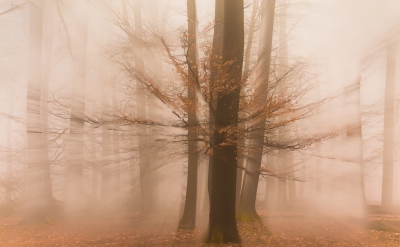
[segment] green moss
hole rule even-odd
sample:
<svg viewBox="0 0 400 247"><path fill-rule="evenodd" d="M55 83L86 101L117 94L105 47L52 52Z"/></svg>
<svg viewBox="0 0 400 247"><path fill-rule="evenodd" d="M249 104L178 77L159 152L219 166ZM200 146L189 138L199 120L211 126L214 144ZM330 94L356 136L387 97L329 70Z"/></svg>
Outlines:
<svg viewBox="0 0 400 247"><path fill-rule="evenodd" d="M240 244L240 238L238 235L228 231L228 232L224 231L222 226L217 226L213 227L214 228L210 230L209 235L209 236L206 241L206 244L224 244L228 243L235 244Z"/></svg>
<svg viewBox="0 0 400 247"><path fill-rule="evenodd" d="M211 233L210 231L209 243L213 243L218 244L224 243L223 234L223 232L221 228L219 227L215 227L212 231Z"/></svg>
<svg viewBox="0 0 400 247"><path fill-rule="evenodd" d="M239 210L236 216L236 220L243 222L260 222L260 218L258 214L255 212L247 212L240 210Z"/></svg>

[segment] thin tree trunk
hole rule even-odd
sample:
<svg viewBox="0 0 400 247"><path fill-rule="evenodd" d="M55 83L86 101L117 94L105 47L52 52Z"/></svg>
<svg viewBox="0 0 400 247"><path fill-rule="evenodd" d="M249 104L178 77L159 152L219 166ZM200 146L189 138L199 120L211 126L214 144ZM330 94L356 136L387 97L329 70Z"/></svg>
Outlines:
<svg viewBox="0 0 400 247"><path fill-rule="evenodd" d="M246 134L241 134L239 137L239 155L237 172L236 193L236 210L238 210L240 200L240 196L242 185L243 171L245 160L245 158L247 151L245 148ZM252 42L253 44L253 38L255 26L257 11L258 7L257 0L253 0L253 4L252 13L250 21L250 25L248 33L248 37L245 51L244 62L244 69L243 73L245 77L249 72L251 52ZM242 84L241 91L241 97L243 97L246 91L246 87ZM245 121L239 123L239 130L245 129ZM239 119L245 119L245 112L241 111L239 113Z"/></svg>
<svg viewBox="0 0 400 247"><path fill-rule="evenodd" d="M276 178L272 176L268 177L266 177L266 191L265 195L264 204L265 205L267 209L271 209L275 208L277 194L276 191L277 188L276 183ZM276 158L274 154L266 154L266 165L267 169L273 172L275 172L276 166Z"/></svg>
<svg viewBox="0 0 400 247"><path fill-rule="evenodd" d="M88 22L87 13L83 6L76 6L75 27L75 35L71 37L72 45L73 75L71 85L71 99L70 103L71 107L70 128L69 149L69 162L67 170L67 205L68 209L74 211L81 210L84 204L83 188L82 187L84 154L83 156L84 147L83 149L85 106L85 91L86 69L86 60L87 40Z"/></svg>
<svg viewBox="0 0 400 247"><path fill-rule="evenodd" d="M14 191L13 186L14 181L13 177L13 173L12 146L12 119L8 118L6 127L7 135L7 147L8 151L7 156L7 183L8 185L5 196L5 203L7 206L11 206L13 204L13 200L12 195ZM9 88L11 89L9 93L9 111L8 113L10 117L13 113L14 103L14 86L10 84Z"/></svg>
<svg viewBox="0 0 400 247"><path fill-rule="evenodd" d="M351 188L357 190L357 195L352 198L355 199L359 199L353 203L353 212L356 216L365 217L365 211L366 201L364 187L364 181L363 156L362 133L361 110L361 99L360 94L361 78L359 78L354 84L347 87L345 96L346 98L346 102L352 111L348 113L347 120L348 118L348 123L346 126L346 133L347 141L350 145L352 152L349 147L346 153L347 153L347 161L355 166L355 176L350 177L350 183L356 181L355 185L352 185Z"/></svg>
<svg viewBox="0 0 400 247"><path fill-rule="evenodd" d="M43 131L45 142L45 146L43 150L43 156L44 162L43 166L44 176L44 187L46 196L46 200L50 203L54 200L52 194L52 184L50 172L50 165L48 157L48 140L47 136L48 128L48 98L50 75L51 65L51 61L53 45L53 37L52 22L48 20L46 27L47 35L45 35L45 49L46 59L44 64L43 73L42 83L41 98L41 119Z"/></svg>
<svg viewBox="0 0 400 247"><path fill-rule="evenodd" d="M198 164L197 135L197 127L198 123L197 112L197 87L196 82L198 78L197 45L197 27L196 0L187 0L188 28L188 52L187 56L188 70L188 98L190 101L188 108L188 132L187 136L188 140L188 169L186 193L185 205L182 218L179 223L179 228L188 228L195 229L197 196L197 176Z"/></svg>
<svg viewBox="0 0 400 247"><path fill-rule="evenodd" d="M394 154L393 150L394 134L394 99L395 91L396 69L396 45L392 43L387 49L386 81L385 93L384 110L384 131L383 138L384 136L383 147L383 166L382 189L382 206L389 207L393 206L393 158Z"/></svg>
<svg viewBox="0 0 400 247"><path fill-rule="evenodd" d="M135 192L136 178L137 180L136 173L136 163L133 158L132 161L132 162L129 166L129 174L130 190L132 201L136 197ZM127 8L127 0L121 0L122 10L123 17L124 21L128 26L129 24L129 18ZM132 126L131 130L132 130L133 133L136 129L136 126ZM136 97L137 100L137 94L133 97ZM135 60L136 63L139 61ZM136 86L131 85L134 87Z"/></svg>
<svg viewBox="0 0 400 247"><path fill-rule="evenodd" d="M216 0L216 7L219 2L223 1L223 24L222 61L224 65L219 76L221 80L222 85L231 87L229 92L219 93L217 100L217 107L215 113L215 130L213 131L214 141L212 156L213 164L211 174L211 187L209 225L208 233L206 242L211 243L229 243L227 242L239 243L240 239L237 229L235 217L236 176L238 155L237 150L237 136L239 103L243 62L244 42L244 5L243 0L232 0L228 1ZM230 65L225 64L230 61Z"/></svg>
<svg viewBox="0 0 400 247"><path fill-rule="evenodd" d="M114 196L113 197L114 202L118 202L119 200L120 188L121 178L120 157L119 153L120 151L120 129L118 125L113 126L112 137L112 142L113 158L112 163L113 161L112 178L112 192ZM113 114L118 114L118 104L117 95L116 82L114 82L112 93L112 98Z"/></svg>
<svg viewBox="0 0 400 247"><path fill-rule="evenodd" d="M294 177L293 155L290 151L284 150L278 150L278 166L284 173L286 178L280 179L279 186L280 187L279 191L278 207L283 208L289 205L293 206L296 200L296 194L295 181L288 177ZM279 62L278 73L282 80L282 81L278 88L279 88L280 94L285 95L288 88L287 82L284 77L287 71L288 63L287 31L286 30L286 1L285 0L281 1L283 6L281 14L279 18ZM291 130L289 126L284 126L278 130L279 134L278 138L285 139L291 139ZM286 115L279 118L280 122L285 120L290 116Z"/></svg>
<svg viewBox="0 0 400 247"><path fill-rule="evenodd" d="M140 179L142 207L142 212L145 213L149 212L152 202L152 194L148 184L145 179L146 172L150 165L149 161L148 150L149 146L148 141L147 128L142 125L138 125L137 130L139 145L140 175ZM139 42L138 46L134 48L135 50L135 64L136 70L140 73L144 73L144 68L143 55L144 57L143 48L141 42L143 37L142 26L142 15L141 0L134 0L134 22L136 38ZM147 113L146 109L147 101L146 92L144 86L140 82L136 82L137 94L137 114L138 118L146 119Z"/></svg>
<svg viewBox="0 0 400 247"><path fill-rule="evenodd" d="M279 66L278 70L279 70L280 77L284 77L287 72L288 64L288 43L286 19L287 17L286 11L287 7L286 4L286 0L282 0L281 3L283 6L279 18ZM288 189L288 197L289 201L288 202L290 206L295 206L296 200L296 187L295 182L292 178L287 181ZM293 158L293 154L291 151L287 151L286 156L284 161L287 172L290 177L295 177L294 170ZM290 127L284 126L285 136L290 139L291 137L291 131ZM284 78L283 83L283 91L280 93L285 94L285 92L288 87L286 80Z"/></svg>
<svg viewBox="0 0 400 247"><path fill-rule="evenodd" d="M113 157L112 142L112 132L110 124L104 124L102 125L101 160L101 196L102 206L105 208L109 208L112 202L113 191L112 188L112 171L113 173L112 164ZM109 115L111 112L109 99L110 97L109 92L111 91L108 84L109 81L107 79L109 78L106 67L101 69L105 72L103 76L105 80L102 86L101 96L102 114L102 118L106 121L110 119Z"/></svg>
<svg viewBox="0 0 400 247"><path fill-rule="evenodd" d="M92 173L92 189L91 194L92 198L96 201L97 200L98 188L98 164L96 146L96 141L94 136L93 139L91 142L91 155Z"/></svg>
<svg viewBox="0 0 400 247"><path fill-rule="evenodd" d="M42 125L40 111L42 76L42 18L43 0L34 0L30 2L29 53L29 66L28 83L27 106L27 169L26 173L24 197L25 213L24 223L37 223L45 222L46 204L44 189L43 168L44 161L43 156L43 150L45 147L45 138Z"/></svg>
<svg viewBox="0 0 400 247"><path fill-rule="evenodd" d="M255 208L256 197L258 185L259 171L261 164L264 142L265 117L260 117L251 124L253 130L250 134L249 143L249 150L246 169L243 184L239 207L237 215L237 219L241 221L259 221L259 217ZM261 26L261 33L258 62L256 69L256 85L254 105L258 107L263 106L267 100L268 84L272 42L275 4L275 0L263 0L261 8L262 13Z"/></svg>

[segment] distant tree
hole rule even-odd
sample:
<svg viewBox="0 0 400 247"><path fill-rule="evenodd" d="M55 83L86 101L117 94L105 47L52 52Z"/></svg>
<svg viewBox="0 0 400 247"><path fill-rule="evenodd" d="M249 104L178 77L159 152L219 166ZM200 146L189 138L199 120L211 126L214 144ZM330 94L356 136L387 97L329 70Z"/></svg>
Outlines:
<svg viewBox="0 0 400 247"><path fill-rule="evenodd" d="M24 223L41 223L46 222L45 216L48 204L45 191L48 191L45 181L44 166L46 162L43 152L46 147L46 142L44 130L41 118L41 110L42 70L42 58L43 14L42 10L43 6L43 0L36 0L30 2L29 6L30 10L29 45L29 66L28 83L27 106L27 160L28 162L25 181L24 194L24 201L26 213Z"/></svg>
<svg viewBox="0 0 400 247"><path fill-rule="evenodd" d="M393 163L394 149L393 145L394 139L394 98L395 92L396 70L396 44L392 44L387 47L386 81L385 91L384 106L384 117L383 150L383 166L382 189L382 206L389 207L393 206Z"/></svg>
<svg viewBox="0 0 400 247"><path fill-rule="evenodd" d="M255 210L256 195L258 184L259 170L261 167L261 162L264 145L265 120L265 116L261 115L262 116L254 119L251 124L254 131L250 132L249 143L250 148L248 156L246 170L237 217L240 221L258 221L259 217ZM256 86L254 100L257 107L264 106L267 101L268 93L269 72L271 57L272 42L275 5L275 0L270 1L264 0L261 6L261 13L262 17L261 22L261 34L257 68L256 69ZM260 109L255 108L252 110L256 111Z"/></svg>
<svg viewBox="0 0 400 247"><path fill-rule="evenodd" d="M71 110L70 121L70 132L68 140L68 164L66 178L67 181L66 186L66 204L69 209L76 210L82 209L83 203L83 190L82 186L83 180L84 146L83 142L84 138L85 106L85 92L86 70L86 59L88 28L88 16L83 7L81 6L75 6L75 12L74 35L71 37L69 31L61 13L59 5L57 5L59 15L64 27L68 43L69 52L73 63L73 73L71 85L71 96L70 103ZM73 2L78 4L78 1Z"/></svg>

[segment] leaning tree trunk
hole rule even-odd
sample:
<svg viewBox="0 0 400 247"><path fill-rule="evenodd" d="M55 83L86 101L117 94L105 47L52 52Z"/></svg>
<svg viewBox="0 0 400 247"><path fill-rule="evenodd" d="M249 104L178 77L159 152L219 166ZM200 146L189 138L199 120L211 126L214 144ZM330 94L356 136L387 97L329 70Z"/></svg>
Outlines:
<svg viewBox="0 0 400 247"><path fill-rule="evenodd" d="M43 165L45 162L43 155L43 150L46 146L46 142L42 126L40 111L41 94L42 84L42 16L43 0L34 0L30 2L29 53L29 66L28 83L27 106L27 168L26 172L24 197L25 213L24 223L40 223L46 221L45 217L46 209L44 172Z"/></svg>
<svg viewBox="0 0 400 247"><path fill-rule="evenodd" d="M391 207L393 204L393 161L394 123L394 105L396 66L396 48L395 43L387 47L386 84L385 92L384 111L384 130L383 139L383 166L382 189L382 206L387 207Z"/></svg>
<svg viewBox="0 0 400 247"><path fill-rule="evenodd" d="M69 148L69 163L67 169L67 183L66 204L68 209L73 211L82 210L84 198L82 189L83 178L84 146L83 142L84 138L85 97L86 63L87 38L88 22L87 13L82 6L76 6L75 27L75 35L71 37L72 58L73 62L73 73L71 85L71 99L70 103L71 107L70 128Z"/></svg>
<svg viewBox="0 0 400 247"><path fill-rule="evenodd" d="M242 185L244 167L246 152L245 144L246 140L247 133L242 133L239 137L239 145L238 149L239 155L238 161L236 189L236 210L238 209L240 200L240 196ZM258 7L257 0L253 0L253 7L250 21L250 25L248 33L248 37L245 51L243 75L246 77L248 75L250 66L251 49L253 41L254 32ZM239 122L239 130L244 130L246 125L245 121ZM245 97L246 88L243 84L241 88L241 94L240 92L241 97ZM239 115L239 119L245 119L245 112L240 110Z"/></svg>
<svg viewBox="0 0 400 247"><path fill-rule="evenodd" d="M179 228L186 228L195 229L197 196L197 173L198 165L197 136L197 127L198 123L197 112L197 81L198 77L197 58L197 45L196 41L197 33L197 25L196 2L195 0L187 0L188 28L188 41L187 45L188 47L187 62L188 66L188 114L188 132L187 136L188 142L188 168L187 181L185 205L182 218L179 223Z"/></svg>
<svg viewBox="0 0 400 247"><path fill-rule="evenodd" d="M213 132L214 142L212 156L213 165L211 173L209 229L208 230L207 243L229 243L227 242L239 243L240 239L237 229L235 215L236 180L237 160L237 139L238 117L244 46L244 4L243 0L232 0L228 1L216 0L216 7L223 1L223 22L222 63L223 65L219 75L221 86L218 90L217 105L215 111L215 128Z"/></svg>
<svg viewBox="0 0 400 247"><path fill-rule="evenodd" d="M252 124L252 132L250 133L249 146L250 146L247 161L246 172L244 178L242 190L239 207L237 214L237 219L241 221L259 221L259 217L255 208L256 197L258 185L259 171L261 164L264 142L265 116L260 113L260 117L256 118ZM256 69L256 87L254 99L254 105L259 109L254 109L254 113L266 104L267 98L271 53L273 30L275 4L275 0L263 0L262 5L261 34L259 52L258 63Z"/></svg>

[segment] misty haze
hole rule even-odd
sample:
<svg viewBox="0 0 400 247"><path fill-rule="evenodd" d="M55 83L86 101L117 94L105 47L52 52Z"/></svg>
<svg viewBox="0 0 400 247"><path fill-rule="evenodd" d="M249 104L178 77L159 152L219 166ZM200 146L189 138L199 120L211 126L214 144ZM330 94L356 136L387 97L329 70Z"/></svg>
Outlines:
<svg viewBox="0 0 400 247"><path fill-rule="evenodd" d="M394 0L58 0L0 0L0 163L0 246L305 246L400 246L400 61L400 0Z"/></svg>

